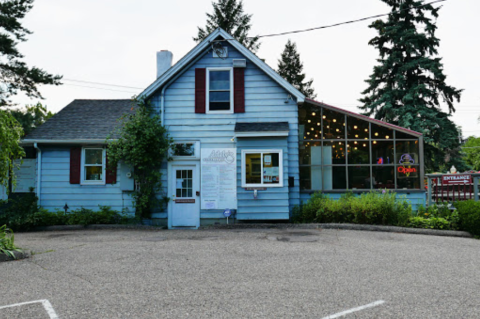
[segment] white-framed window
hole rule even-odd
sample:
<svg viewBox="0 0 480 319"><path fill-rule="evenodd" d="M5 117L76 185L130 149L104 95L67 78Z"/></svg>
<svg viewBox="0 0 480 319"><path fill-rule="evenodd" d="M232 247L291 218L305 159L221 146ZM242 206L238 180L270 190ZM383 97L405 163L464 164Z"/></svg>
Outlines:
<svg viewBox="0 0 480 319"><path fill-rule="evenodd" d="M283 151L278 149L276 150L242 150L242 165L241 169L242 173L242 187L283 187Z"/></svg>
<svg viewBox="0 0 480 319"><path fill-rule="evenodd" d="M176 141L173 146L170 150L170 156L174 159L181 160L185 160L200 159L200 141Z"/></svg>
<svg viewBox="0 0 480 319"><path fill-rule="evenodd" d="M207 113L233 113L233 68L207 68L206 79L207 84L206 89L207 90L206 99Z"/></svg>
<svg viewBox="0 0 480 319"><path fill-rule="evenodd" d="M106 168L106 149L99 147L82 147L81 172L81 184L105 184Z"/></svg>

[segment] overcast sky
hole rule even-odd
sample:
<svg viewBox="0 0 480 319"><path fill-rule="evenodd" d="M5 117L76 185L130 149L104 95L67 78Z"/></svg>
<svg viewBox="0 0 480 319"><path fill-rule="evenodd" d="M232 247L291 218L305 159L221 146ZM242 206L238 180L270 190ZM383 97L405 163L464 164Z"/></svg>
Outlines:
<svg viewBox="0 0 480 319"><path fill-rule="evenodd" d="M197 26L205 26L207 12L212 12L211 0L168 1L164 0L36 0L33 8L24 20L24 25L34 32L20 47L27 63L64 76L64 85L59 87L41 87L48 108L56 112L75 99L113 99L128 98L139 93L156 78L156 51L167 49L174 53L174 63L196 45L192 38L197 33ZM258 55L274 68L287 40L296 41L307 76L314 79L313 84L317 94L317 100L357 112L358 100L366 86L365 80L372 71L379 53L367 43L377 33L367 27L372 21L367 21L333 28L286 36L263 39ZM464 90L453 120L464 129L464 136L475 135L480 137L480 126L476 120L480 115L480 48L478 19L477 15L480 10L480 1L468 0L449 0L443 3L437 23L437 37L441 39L439 54L443 58L444 68L448 84ZM260 35L326 25L389 12L389 7L379 0L294 0L244 0L245 13L253 14L251 35ZM73 80L112 84L134 88L117 87L70 81ZM19 95L15 101L21 104L37 103Z"/></svg>

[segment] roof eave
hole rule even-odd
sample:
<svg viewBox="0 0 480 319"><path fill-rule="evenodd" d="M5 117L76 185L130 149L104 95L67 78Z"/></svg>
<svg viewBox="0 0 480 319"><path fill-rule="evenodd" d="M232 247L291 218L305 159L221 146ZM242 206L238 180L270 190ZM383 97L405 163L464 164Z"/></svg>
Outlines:
<svg viewBox="0 0 480 319"><path fill-rule="evenodd" d="M107 144L106 139L55 139L57 140L51 139L25 139L21 141L21 144L35 144L33 143L42 144ZM116 139L111 139L108 141L116 141Z"/></svg>

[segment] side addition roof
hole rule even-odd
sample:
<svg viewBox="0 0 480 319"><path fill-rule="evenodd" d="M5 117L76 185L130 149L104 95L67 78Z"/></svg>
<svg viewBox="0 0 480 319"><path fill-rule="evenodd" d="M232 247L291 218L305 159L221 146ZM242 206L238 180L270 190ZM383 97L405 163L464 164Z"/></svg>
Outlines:
<svg viewBox="0 0 480 319"><path fill-rule="evenodd" d="M112 132L118 123L118 119L124 114L133 112L132 108L134 105L131 99L122 99L120 100L75 100L68 105L43 124L34 130L23 139L23 143L53 143L82 141L83 142L94 142L99 143L105 141L106 137ZM111 136L114 138L118 136Z"/></svg>
<svg viewBox="0 0 480 319"><path fill-rule="evenodd" d="M248 59L297 99L297 103L303 103L306 97L292 85L284 79L269 66L248 49L237 41L229 34L221 28L218 28L214 31L182 58L149 86L140 94L148 98L171 79L184 69L190 65L190 63L203 54L206 49L210 47L212 41L222 37L226 41L241 53Z"/></svg>
<svg viewBox="0 0 480 319"><path fill-rule="evenodd" d="M307 98L305 100L306 103L317 106L326 108L327 109L350 116L369 122L382 126L389 128L419 137L423 135L422 133L418 132L385 122L380 120L374 119L364 115L349 111L336 107L320 102Z"/></svg>

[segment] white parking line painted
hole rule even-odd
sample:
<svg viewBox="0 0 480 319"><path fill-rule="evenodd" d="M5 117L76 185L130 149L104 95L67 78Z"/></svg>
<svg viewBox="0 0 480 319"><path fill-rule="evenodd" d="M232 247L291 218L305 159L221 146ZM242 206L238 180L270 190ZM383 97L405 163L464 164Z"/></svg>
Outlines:
<svg viewBox="0 0 480 319"><path fill-rule="evenodd" d="M382 304L386 301L380 300L366 305L354 308L341 312L322 318L323 319L332 319L341 317L351 313L363 310L369 308L377 306Z"/></svg>
<svg viewBox="0 0 480 319"><path fill-rule="evenodd" d="M51 319L57 319L59 318L54 309L52 305L48 300L44 299L45 300L40 300L25 302L14 304L4 306L0 306L0 310L2 309L20 306L32 304L37 303L41 303L46 311L50 318Z"/></svg>

